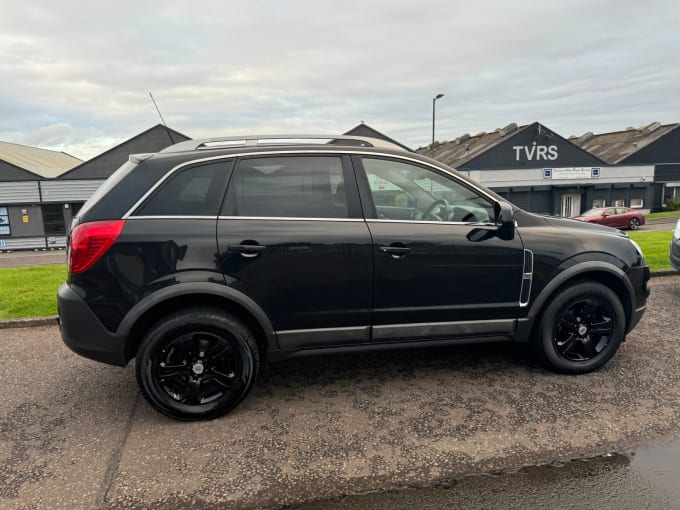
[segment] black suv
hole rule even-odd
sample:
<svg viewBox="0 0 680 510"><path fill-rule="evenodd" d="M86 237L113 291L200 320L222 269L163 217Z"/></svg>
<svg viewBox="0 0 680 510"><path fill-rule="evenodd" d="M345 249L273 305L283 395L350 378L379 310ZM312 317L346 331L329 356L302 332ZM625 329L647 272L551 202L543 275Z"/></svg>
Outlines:
<svg viewBox="0 0 680 510"><path fill-rule="evenodd" d="M174 418L189 420L213 418L231 410L247 395L263 363L301 355L496 341L526 342L551 369L570 374L593 371L609 360L645 311L649 271L639 247L624 234L611 228L525 212L443 164L377 140L343 136L291 136L187 141L154 154L134 155L104 183L74 218L69 238L69 277L57 293L63 341L75 352L102 362L123 366L136 357L136 374L142 394L157 411Z"/></svg>

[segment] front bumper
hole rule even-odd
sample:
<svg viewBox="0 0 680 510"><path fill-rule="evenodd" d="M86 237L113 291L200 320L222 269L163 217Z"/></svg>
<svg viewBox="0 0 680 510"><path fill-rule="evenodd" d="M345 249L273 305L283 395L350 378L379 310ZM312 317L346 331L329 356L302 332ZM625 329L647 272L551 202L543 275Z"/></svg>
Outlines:
<svg viewBox="0 0 680 510"><path fill-rule="evenodd" d="M84 301L71 287L68 283L64 283L59 288L57 293L59 321L63 341L75 353L94 360L113 365L124 366L128 363L125 354L125 339L107 330Z"/></svg>
<svg viewBox="0 0 680 510"><path fill-rule="evenodd" d="M634 306L631 315L627 330L627 332L632 331L639 322L646 311L647 298L649 297L651 289L649 285L651 273L648 265L634 267L629 271L628 276L634 290L633 302Z"/></svg>

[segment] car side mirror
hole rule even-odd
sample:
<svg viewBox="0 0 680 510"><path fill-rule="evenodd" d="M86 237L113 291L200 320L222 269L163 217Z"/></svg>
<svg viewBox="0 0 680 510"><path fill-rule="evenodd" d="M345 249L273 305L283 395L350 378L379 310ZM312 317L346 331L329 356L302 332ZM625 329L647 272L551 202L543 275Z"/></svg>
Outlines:
<svg viewBox="0 0 680 510"><path fill-rule="evenodd" d="M503 239L512 239L514 236L515 223L514 212L511 205L506 202L496 202L494 205L494 209L496 221L496 225L499 233L499 237Z"/></svg>

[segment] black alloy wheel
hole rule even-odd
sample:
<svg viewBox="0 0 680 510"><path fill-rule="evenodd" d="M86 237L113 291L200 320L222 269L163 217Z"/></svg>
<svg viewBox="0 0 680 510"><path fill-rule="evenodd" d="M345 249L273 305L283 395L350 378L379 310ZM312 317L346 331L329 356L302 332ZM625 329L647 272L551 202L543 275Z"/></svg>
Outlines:
<svg viewBox="0 0 680 510"><path fill-rule="evenodd" d="M590 372L601 367L615 354L625 337L626 316L620 299L611 289L600 283L592 281L578 281L565 287L549 298L537 322L531 341L531 349L537 357L550 368L558 372L574 374Z"/></svg>
<svg viewBox="0 0 680 510"><path fill-rule="evenodd" d="M639 219L634 217L629 220L629 222L628 226L630 230L636 230L638 229L640 225L640 221Z"/></svg>
<svg viewBox="0 0 680 510"><path fill-rule="evenodd" d="M607 346L613 330L612 313L607 303L603 303L596 299L582 299L563 311L555 326L554 342L558 352L566 359L577 362L589 360L601 353Z"/></svg>
<svg viewBox="0 0 680 510"><path fill-rule="evenodd" d="M235 318L217 311L197 309L177 314L157 324L146 337L137 355L137 378L140 389L146 400L158 411L173 418L184 420L197 420L215 418L233 409L245 396L252 385L257 371L259 360L255 339L247 328Z"/></svg>

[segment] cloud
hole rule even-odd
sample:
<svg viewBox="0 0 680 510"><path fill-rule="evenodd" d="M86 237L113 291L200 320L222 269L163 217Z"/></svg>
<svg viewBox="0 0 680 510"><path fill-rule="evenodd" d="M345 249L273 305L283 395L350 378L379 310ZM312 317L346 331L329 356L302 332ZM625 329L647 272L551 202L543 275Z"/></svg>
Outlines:
<svg viewBox="0 0 680 510"><path fill-rule="evenodd" d="M257 2L204 1L199 4L177 1L96 3L80 1L33 1L30 6L0 0L0 139L60 149L87 158L159 122L147 92L152 91L169 125L193 137L246 133L345 131L362 121L405 143L416 147L430 142L431 99L438 92L446 94L437 104L437 133L440 140L491 129L513 122L523 123L539 120L563 135L622 128L628 125L680 121L680 97L676 92L680 71L675 63L680 60L680 12L675 1L653 1L633 5L611 0L575 0L570 2L496 1L459 3L446 1L402 2L261 1Z"/></svg>

